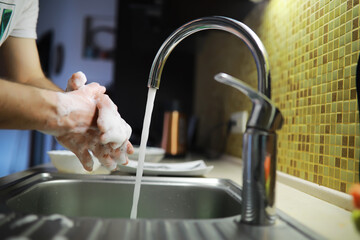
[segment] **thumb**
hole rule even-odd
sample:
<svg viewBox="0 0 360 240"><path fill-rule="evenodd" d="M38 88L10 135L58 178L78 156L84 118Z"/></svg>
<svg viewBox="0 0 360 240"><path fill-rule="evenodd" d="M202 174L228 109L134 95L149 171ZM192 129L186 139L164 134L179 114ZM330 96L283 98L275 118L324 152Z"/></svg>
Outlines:
<svg viewBox="0 0 360 240"><path fill-rule="evenodd" d="M87 79L84 73L80 71L75 73L74 73L68 81L67 85L66 92L77 90L83 86L84 86L87 81Z"/></svg>

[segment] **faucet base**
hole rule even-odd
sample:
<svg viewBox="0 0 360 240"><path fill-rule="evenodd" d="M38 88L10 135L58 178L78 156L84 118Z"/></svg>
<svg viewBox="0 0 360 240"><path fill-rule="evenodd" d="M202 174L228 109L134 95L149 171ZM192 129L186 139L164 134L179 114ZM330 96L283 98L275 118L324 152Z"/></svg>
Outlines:
<svg viewBox="0 0 360 240"><path fill-rule="evenodd" d="M244 135L243 148L243 168L243 185L242 198L243 202L242 209L242 214L241 222L244 223L254 225L270 225L274 224L276 219L275 202L276 161L276 145L277 137L275 133L271 133L252 128L248 128Z"/></svg>

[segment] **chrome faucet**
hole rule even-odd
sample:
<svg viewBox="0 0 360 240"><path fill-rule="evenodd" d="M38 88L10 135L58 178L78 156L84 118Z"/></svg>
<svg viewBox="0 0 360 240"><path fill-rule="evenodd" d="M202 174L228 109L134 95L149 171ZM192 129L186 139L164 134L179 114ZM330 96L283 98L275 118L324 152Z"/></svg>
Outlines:
<svg viewBox="0 0 360 240"><path fill-rule="evenodd" d="M281 115L279 111L273 111L273 106L270 99L270 73L267 53L262 43L256 34L248 27L244 24L240 22L230 18L218 16L201 18L190 22L179 28L167 38L158 51L151 67L148 84L149 87L159 89L162 71L166 61L171 52L182 40L196 32L212 29L225 31L233 34L241 39L247 46L250 50L255 60L258 74L258 95L256 91L249 91L249 88L245 88L252 95L248 95L254 102L252 114L247 124L247 129L244 135L243 158L244 163L241 222L256 225L269 225L275 223L275 209L274 200L276 165L276 137L275 130L281 127L282 119ZM243 84L234 83L231 76L222 74L217 76L217 79L238 89L243 91ZM258 104L260 99L266 99L260 103L270 103L271 108L263 108L269 104ZM267 114L266 118L275 121L266 123L263 114ZM271 112L262 113L264 109L271 109Z"/></svg>
<svg viewBox="0 0 360 240"><path fill-rule="evenodd" d="M241 218L241 222L257 225L269 225L274 223L276 218L275 205L275 195L277 140L277 136L275 131L281 128L283 122L283 118L279 110L270 99L263 94L255 90L242 81L224 73L220 73L215 76L215 80L233 87L237 89L249 97L253 104L252 111L246 125L246 130L243 137L243 147L242 151L243 165L242 209Z"/></svg>

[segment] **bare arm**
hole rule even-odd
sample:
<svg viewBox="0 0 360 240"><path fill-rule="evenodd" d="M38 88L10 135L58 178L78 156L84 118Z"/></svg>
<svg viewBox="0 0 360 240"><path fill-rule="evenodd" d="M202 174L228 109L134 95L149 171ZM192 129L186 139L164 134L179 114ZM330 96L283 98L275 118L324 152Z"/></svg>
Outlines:
<svg viewBox="0 0 360 240"><path fill-rule="evenodd" d="M112 169L116 167L115 160L120 159L121 149L112 147L115 143L102 144L101 136L108 133L100 131L96 123L98 110L97 107L106 107L106 104L98 104L99 101L112 101L109 99L102 97L105 92L105 88L95 83L84 85L86 81L81 81L81 74L77 73L72 76L68 83L68 90L74 90L69 92L65 93L59 88L46 78L41 68L35 40L10 37L6 41L0 48L0 76L5 77L7 80L0 78L0 128L15 129L33 129L54 135L61 143L72 151L78 156L86 170L92 170L92 160L88 150L92 151L104 165ZM127 153L132 153L132 148L129 142L126 149ZM130 136L131 132L128 132L126 138L122 142L126 141Z"/></svg>
<svg viewBox="0 0 360 240"><path fill-rule="evenodd" d="M34 39L19 38L13 37L9 37L0 48L0 76L10 81L12 81L41 88L57 91L62 91L59 87L54 84L48 79L45 76L43 72L41 67L37 48L36 43Z"/></svg>
<svg viewBox="0 0 360 240"><path fill-rule="evenodd" d="M53 91L60 91L62 90L46 78L41 68L40 62L35 40L23 38L9 37L0 48L0 113L0 128L15 129L31 129L44 130L46 123L52 115L56 115L56 95ZM45 89L52 90L47 92Z"/></svg>
<svg viewBox="0 0 360 240"><path fill-rule="evenodd" d="M56 97L55 92L49 91L34 87L2 80L0 80L0 129L43 129L48 118L56 113Z"/></svg>
<svg viewBox="0 0 360 240"><path fill-rule="evenodd" d="M105 88L95 83L87 85L82 89L68 93L64 93L35 87L23 84L15 83L3 80L0 80L0 128L9 129L34 129L50 133L56 136L61 135L65 132L72 131L77 132L84 128L86 129L93 125L96 115L96 104L95 100L99 94L104 94Z"/></svg>

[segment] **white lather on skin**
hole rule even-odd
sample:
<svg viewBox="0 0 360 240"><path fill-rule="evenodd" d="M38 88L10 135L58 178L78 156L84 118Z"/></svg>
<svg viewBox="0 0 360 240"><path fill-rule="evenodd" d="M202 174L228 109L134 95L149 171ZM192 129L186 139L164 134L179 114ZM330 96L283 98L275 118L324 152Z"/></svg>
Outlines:
<svg viewBox="0 0 360 240"><path fill-rule="evenodd" d="M118 149L120 147L121 152L118 159L115 159L118 163L123 164L127 162L127 147L128 139L130 138L132 130L130 126L121 117L117 110L116 105L112 103L112 102L108 96L104 96L107 98L105 103L102 104L99 110L99 116L97 122L100 129L103 133L101 136L101 143L106 144L111 143L111 147L114 149Z"/></svg>
<svg viewBox="0 0 360 240"><path fill-rule="evenodd" d="M74 78L74 81L68 81L67 88L66 87L66 92L72 91L78 89L83 86L84 86L87 81L86 75L81 71L77 71L79 72L75 73L81 76L78 78Z"/></svg>
<svg viewBox="0 0 360 240"><path fill-rule="evenodd" d="M121 117L117 110L116 106L107 95L103 95L98 99L92 98L87 99L93 103L99 110L97 122L98 127L101 133L100 139L100 143L104 145L108 144L115 150L112 154L110 148L102 148L100 156L98 153L98 158L108 169L112 170L116 169L117 165L113 160L120 164L124 164L127 163L127 155L128 139L130 138L132 130L130 126ZM85 74L81 72L77 72L68 82L66 90L68 93L59 93L59 99L61 96L61 100L57 110L61 117L57 120L59 125L63 125L63 117L64 119L73 112L81 111L84 106L79 106L78 104L74 103L71 96L67 96L67 94L71 95L71 91L82 89L87 81ZM88 126L82 126L81 124L71 131L75 133L86 133ZM87 151L95 148L98 143L97 141L93 141L84 149L80 148L77 150ZM54 133L52 135L58 136L62 133Z"/></svg>

